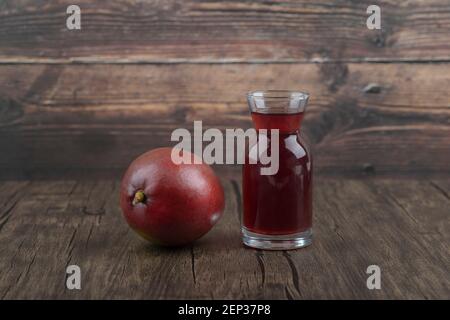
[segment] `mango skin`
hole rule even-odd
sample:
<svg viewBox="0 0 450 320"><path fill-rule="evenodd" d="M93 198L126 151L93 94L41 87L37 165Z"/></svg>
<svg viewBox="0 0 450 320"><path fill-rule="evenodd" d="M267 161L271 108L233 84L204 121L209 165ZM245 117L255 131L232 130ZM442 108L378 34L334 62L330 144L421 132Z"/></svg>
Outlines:
<svg viewBox="0 0 450 320"><path fill-rule="evenodd" d="M155 244L166 246L181 246L191 243L206 234L215 224L223 214L224 206L224 192L220 182L211 167L206 164L175 164L171 158L172 148L159 148L146 152L137 158L130 164L123 177L120 189L120 204L124 218L132 229L143 238ZM145 195L145 201L133 204L137 191L143 191Z"/></svg>

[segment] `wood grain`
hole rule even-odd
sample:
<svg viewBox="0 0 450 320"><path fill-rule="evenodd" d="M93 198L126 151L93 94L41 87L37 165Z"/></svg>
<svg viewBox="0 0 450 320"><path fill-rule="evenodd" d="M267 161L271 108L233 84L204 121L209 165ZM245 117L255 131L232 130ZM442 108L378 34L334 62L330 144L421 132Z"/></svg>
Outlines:
<svg viewBox="0 0 450 320"><path fill-rule="evenodd" d="M8 0L0 2L0 63L73 63L163 63L284 62L341 61L351 62L372 61L450 61L450 4L448 0L393 1L389 0L377 1L382 10L382 30L369 30L366 26L367 8L373 1L290 0L274 1L219 1L213 0L163 1L98 1L78 0L82 15L82 28L79 32L66 29L66 8L73 2L65 0L47 2L30 0L17 1Z"/></svg>
<svg viewBox="0 0 450 320"><path fill-rule="evenodd" d="M450 175L450 94L450 68L448 64L309 64L305 65L272 64L268 65L157 65L134 66L98 65L86 66L42 65L0 66L0 162L1 176L10 178L25 177L54 172L58 175L71 170L112 171L121 172L135 156L151 148L174 144L169 140L172 130L182 127L192 130L194 120L202 120L205 127L231 128L240 127L246 128L251 125L245 100L245 92L260 88L298 88L312 93L303 129L314 148L317 172L321 174L348 174L353 175L380 174L419 175L423 174Z"/></svg>
<svg viewBox="0 0 450 320"><path fill-rule="evenodd" d="M8 181L0 185L0 242L9 244L0 247L0 297L4 299L123 299L187 299L382 299L448 299L450 292L448 261L450 257L448 212L450 180L371 179L361 180L322 178L316 180L314 198L314 244L306 249L284 252L261 251L244 248L240 242L239 221L240 201L240 179L235 177L222 180L226 193L226 208L223 218L210 233L192 246L178 249L165 249L148 245L128 228L121 216L117 200L118 182L113 180L89 181ZM70 291L65 289L65 269L68 264L78 264L82 271L82 290ZM382 290L368 290L366 286L366 268L373 264L379 265L382 273Z"/></svg>

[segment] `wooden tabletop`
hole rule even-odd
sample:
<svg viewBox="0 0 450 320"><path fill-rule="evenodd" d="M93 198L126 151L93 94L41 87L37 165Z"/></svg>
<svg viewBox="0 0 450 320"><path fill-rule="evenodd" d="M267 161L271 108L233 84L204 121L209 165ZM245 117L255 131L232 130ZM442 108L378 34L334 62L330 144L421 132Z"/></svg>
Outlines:
<svg viewBox="0 0 450 320"><path fill-rule="evenodd" d="M211 232L191 246L176 249L162 248L148 244L129 229L121 215L118 200L118 180L81 181L8 181L0 185L0 271L0 294L2 298L87 299L159 299L163 298L180 299L191 298L212 299L373 299L384 298L419 299L448 298L450 293L449 268L449 233L450 184L448 180L428 180L418 181L391 179L351 179L317 178L314 190L314 241L311 247L290 251L264 251L245 248L242 244L240 234L241 195L239 178L222 179L226 195L226 208L223 218ZM82 290L67 290L65 280L67 265L77 265L81 268ZM378 265L381 270L381 290L369 290L365 284L369 275L366 271L369 265Z"/></svg>
<svg viewBox="0 0 450 320"><path fill-rule="evenodd" d="M328 0L222 1L211 0L161 1L141 0L77 1L81 9L81 30L66 29L67 1L57 0L46 3L25 0L0 2L0 299L59 299L106 298L149 299L177 298L254 299L346 299L421 299L450 299L450 218L450 8L448 0L378 1L382 14L380 31L366 28L367 8L373 1ZM193 129L193 121L202 119L204 128L249 128L251 124L245 98L247 90L288 89L307 91L311 96L301 130L309 139L314 154L314 245L295 251L263 251L244 248L240 239L241 183L239 166L214 166L226 191L226 214L212 231L188 248L166 249L147 244L133 233L124 222L118 204L118 186L124 170L135 157L152 148L174 145L169 136L177 128ZM66 289L67 265L79 265L81 272L81 290ZM367 289L368 266L377 264L381 271L381 290Z"/></svg>

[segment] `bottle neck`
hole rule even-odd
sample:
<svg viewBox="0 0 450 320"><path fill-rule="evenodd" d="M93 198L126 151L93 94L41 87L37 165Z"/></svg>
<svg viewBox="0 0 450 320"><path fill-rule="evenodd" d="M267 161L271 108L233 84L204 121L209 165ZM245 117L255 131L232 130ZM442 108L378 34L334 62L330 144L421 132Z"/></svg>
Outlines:
<svg viewBox="0 0 450 320"><path fill-rule="evenodd" d="M265 129L269 130L274 129L278 129L281 134L293 134L298 133L300 129L300 125L303 118L304 113L293 113L267 114L252 112L252 118L254 125L255 129L259 130L261 129Z"/></svg>

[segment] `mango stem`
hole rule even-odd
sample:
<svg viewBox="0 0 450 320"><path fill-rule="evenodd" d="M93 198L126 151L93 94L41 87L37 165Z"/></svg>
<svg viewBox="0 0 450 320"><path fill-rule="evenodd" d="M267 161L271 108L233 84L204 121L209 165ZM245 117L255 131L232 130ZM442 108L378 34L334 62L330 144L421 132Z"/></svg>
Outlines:
<svg viewBox="0 0 450 320"><path fill-rule="evenodd" d="M146 196L143 190L137 190L135 194L132 203L133 206L138 205L136 204L141 203L145 202L146 198Z"/></svg>

